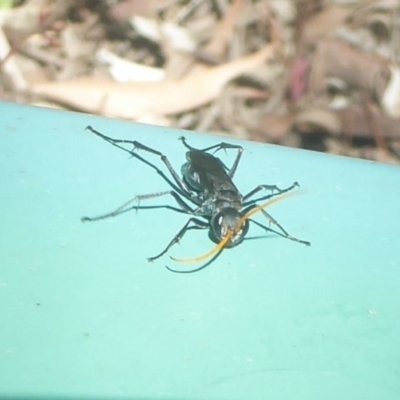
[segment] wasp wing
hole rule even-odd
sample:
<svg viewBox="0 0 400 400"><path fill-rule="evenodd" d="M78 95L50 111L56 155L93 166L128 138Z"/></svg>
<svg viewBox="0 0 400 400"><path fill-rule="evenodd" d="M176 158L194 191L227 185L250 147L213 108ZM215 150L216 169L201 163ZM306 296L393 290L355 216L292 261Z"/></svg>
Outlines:
<svg viewBox="0 0 400 400"><path fill-rule="evenodd" d="M226 171L227 169L220 159L206 152L195 150L188 152L188 158L191 164L192 178L195 176L197 183L210 193L216 193L222 190L232 190L237 192L237 189L231 178Z"/></svg>

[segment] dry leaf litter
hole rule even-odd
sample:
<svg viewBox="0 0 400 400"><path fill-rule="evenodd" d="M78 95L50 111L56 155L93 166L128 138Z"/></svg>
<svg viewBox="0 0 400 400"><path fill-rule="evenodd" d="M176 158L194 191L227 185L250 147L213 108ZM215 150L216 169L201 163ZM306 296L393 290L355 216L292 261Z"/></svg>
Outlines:
<svg viewBox="0 0 400 400"><path fill-rule="evenodd" d="M398 64L400 55L400 2L396 0L324 0L188 0L60 1L41 0L9 1L0 0L0 99L30 104L76 110L117 118L219 134L399 164L400 155L400 69Z"/></svg>

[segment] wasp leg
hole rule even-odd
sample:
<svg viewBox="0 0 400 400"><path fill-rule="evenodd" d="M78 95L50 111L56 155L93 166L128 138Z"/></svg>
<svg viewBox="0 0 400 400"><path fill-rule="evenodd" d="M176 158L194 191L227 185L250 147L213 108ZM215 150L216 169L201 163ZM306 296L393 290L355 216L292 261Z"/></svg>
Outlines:
<svg viewBox="0 0 400 400"><path fill-rule="evenodd" d="M227 149L235 149L239 152L238 153L232 166L229 170L228 176L229 174L230 178L233 178L241 158L243 151L243 147L238 145L235 145L224 142L202 149L197 149L193 147L188 144L185 137L180 137L179 140L181 140L184 146L190 150L198 150L204 152L206 152L215 149L215 153L216 152L222 149L226 150Z"/></svg>
<svg viewBox="0 0 400 400"><path fill-rule="evenodd" d="M254 220L250 219L250 221L257 225L265 230L273 232L287 239L310 246L312 244L308 241L305 241L297 238L289 234L272 216L264 210L260 210L267 219L268 219L270 223L276 226L280 229L281 232L276 231Z"/></svg>
<svg viewBox="0 0 400 400"><path fill-rule="evenodd" d="M294 182L290 187L284 189L280 189L278 186L274 185L265 185L263 184L259 185L248 193L243 197L244 205L244 206L248 206L249 205L268 198L271 196L276 196L290 191L299 186L298 182ZM262 190L270 190L271 192L276 191L276 193L273 193L269 195L259 198L255 200L250 200L249 202L249 199Z"/></svg>
<svg viewBox="0 0 400 400"><path fill-rule="evenodd" d="M164 192L160 192L136 196L123 204L113 211L111 212L94 217L89 217L85 216L81 218L81 222L90 222L105 219L110 217L114 217L134 209L136 210L140 209L140 201L145 200L152 198L159 197L169 194L174 197L174 198L180 207L180 209L170 206L163 206L163 208L169 208L176 211L181 212L188 214L192 214L195 212L179 195L179 194L173 191L166 191ZM137 204L131 207L127 208L130 204L137 202Z"/></svg>
<svg viewBox="0 0 400 400"><path fill-rule="evenodd" d="M203 221L196 218L190 218L174 237L164 250L157 255L152 257L149 257L147 261L152 262L167 253L172 246L180 241L188 230L195 229L205 229L209 228L209 224L208 223ZM195 224L191 227L190 225L191 223Z"/></svg>
<svg viewBox="0 0 400 400"><path fill-rule="evenodd" d="M178 187L180 192L188 199L196 203L196 197L193 193L187 186L177 173L170 162L168 158L162 153L156 150L144 145L139 142L135 140L114 139L98 131L91 126L87 126L86 129L90 130L90 131L108 142L113 145L127 152L132 156L138 159L146 164L155 170L168 184L174 188L176 187L166 176L162 171L153 164L140 156L134 152L135 149L142 150L146 151L155 155L159 156L169 171ZM133 150L128 150L119 144L129 144L133 146Z"/></svg>

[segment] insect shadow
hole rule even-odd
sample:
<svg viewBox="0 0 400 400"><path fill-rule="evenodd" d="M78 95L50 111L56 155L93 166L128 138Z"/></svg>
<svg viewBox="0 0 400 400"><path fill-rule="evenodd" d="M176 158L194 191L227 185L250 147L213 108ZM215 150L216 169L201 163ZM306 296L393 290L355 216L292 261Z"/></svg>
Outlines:
<svg viewBox="0 0 400 400"><path fill-rule="evenodd" d="M189 145L184 137L179 138L187 150L186 155L187 161L181 167L181 177L175 170L167 157L161 152L134 140L113 139L88 125L87 129L110 144L126 152L147 165L163 178L171 188L170 190L135 196L111 212L93 217L81 217L83 222L100 220L117 216L132 210L144 209L165 208L191 216L162 251L148 260L153 261L166 254L172 246L179 242L189 230L207 229L210 239L217 244L212 250L198 257L184 259L170 258L177 262L199 262L209 259L205 264L198 268L189 270L178 270L167 267L170 271L180 273L191 273L199 271L211 264L220 254L224 248L235 247L243 241L249 230L250 221L268 232L272 232L292 241L309 246L310 242L299 239L291 235L264 209L295 188L299 186L297 182L286 188L282 189L275 185L260 184L243 196L233 182L233 178L239 164L243 151L243 147L223 142L203 149L196 149ZM144 200L159 197L169 195L176 201L177 206L143 206L139 204ZM229 149L236 150L237 154L231 167L227 168L220 159L209 152ZM139 150L158 156L166 167L171 177L169 177L154 164L138 154ZM263 213L270 225L274 225L276 230L250 218L254 214L259 212ZM269 190L269 194L256 198L255 195L265 190ZM123 146L131 145L131 150ZM261 201L265 202L259 205Z"/></svg>

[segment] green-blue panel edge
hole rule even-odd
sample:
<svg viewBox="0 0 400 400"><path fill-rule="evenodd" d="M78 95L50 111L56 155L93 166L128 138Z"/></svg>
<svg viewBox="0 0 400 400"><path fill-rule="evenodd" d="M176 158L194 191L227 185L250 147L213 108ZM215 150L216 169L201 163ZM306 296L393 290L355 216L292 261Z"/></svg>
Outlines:
<svg viewBox="0 0 400 400"><path fill-rule="evenodd" d="M109 212L135 195L168 190L168 186L153 170L84 129L88 124L113 137L137 140L164 152L178 171L185 160L185 150L178 138L184 134L191 145L200 148L218 143L222 138L201 134L2 102L0 106L0 399L165 399L392 400L400 399L400 167L244 141L224 140L242 145L245 151L234 180L243 194L262 183L287 186L297 180L301 185L297 195L271 206L268 211L293 235L312 242L310 248L264 232L253 225L246 241L234 249L227 250L208 268L196 274L173 274L164 267L195 268L194 264L176 264L167 256L148 264L146 257L158 254L189 217L164 209L138 211L95 223L81 223L80 216ZM193 257L213 248L205 231L191 231L169 254L178 257ZM175 203L167 196L146 201L146 205ZM217 153L229 166L233 159L232 151ZM164 169L163 163L152 154L139 153ZM255 217L263 223L262 214Z"/></svg>

